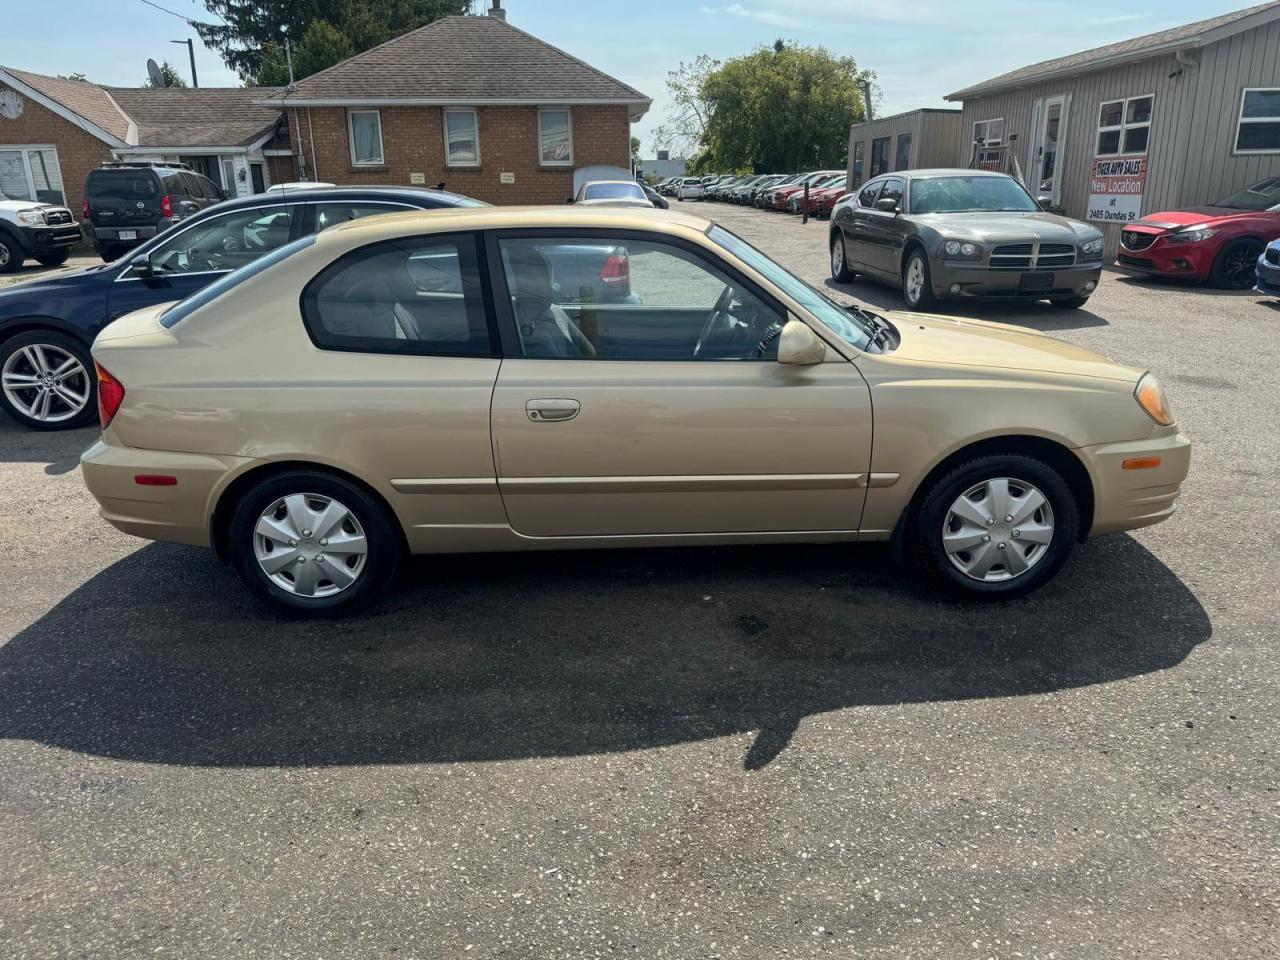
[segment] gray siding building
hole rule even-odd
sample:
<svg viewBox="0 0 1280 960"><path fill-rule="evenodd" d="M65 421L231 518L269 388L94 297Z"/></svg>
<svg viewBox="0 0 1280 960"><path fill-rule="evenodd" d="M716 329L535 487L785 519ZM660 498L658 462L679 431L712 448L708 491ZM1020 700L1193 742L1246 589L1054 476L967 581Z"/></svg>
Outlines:
<svg viewBox="0 0 1280 960"><path fill-rule="evenodd" d="M946 99L962 102L962 148L953 155L953 164L1006 170L1069 216L1095 221L1108 235L1108 253L1115 253L1122 223L1169 208L1205 205L1268 177L1280 176L1280 2L1270 2L1218 17L1022 68L950 94Z"/></svg>
<svg viewBox="0 0 1280 960"><path fill-rule="evenodd" d="M848 154L848 177L851 186L887 171L955 166L965 144L960 109L921 109L853 125L850 130Z"/></svg>

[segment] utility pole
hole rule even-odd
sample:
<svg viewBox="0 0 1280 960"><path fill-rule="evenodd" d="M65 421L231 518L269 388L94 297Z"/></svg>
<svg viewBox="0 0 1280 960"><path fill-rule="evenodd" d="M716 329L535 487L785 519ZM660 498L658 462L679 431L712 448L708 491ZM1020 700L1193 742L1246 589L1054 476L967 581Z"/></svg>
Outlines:
<svg viewBox="0 0 1280 960"><path fill-rule="evenodd" d="M874 109L872 99L872 85L869 79L864 78L856 81L863 93L864 98L865 114L866 121L869 122L874 119Z"/></svg>
<svg viewBox="0 0 1280 960"><path fill-rule="evenodd" d="M171 40L170 43L181 44L185 44L188 48L191 73L192 83L192 88L198 88L193 42L190 38L185 40Z"/></svg>

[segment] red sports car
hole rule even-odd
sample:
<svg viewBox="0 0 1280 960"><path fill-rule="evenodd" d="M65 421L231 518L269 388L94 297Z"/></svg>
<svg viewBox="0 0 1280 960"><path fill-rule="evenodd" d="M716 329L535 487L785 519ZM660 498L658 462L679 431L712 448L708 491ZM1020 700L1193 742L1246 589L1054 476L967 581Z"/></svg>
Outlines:
<svg viewBox="0 0 1280 960"><path fill-rule="evenodd" d="M1248 289L1254 285L1257 260L1269 242L1280 237L1280 177L1270 177L1207 207L1152 214L1123 227L1116 265L1120 270L1132 274L1206 280L1214 286L1226 289Z"/></svg>

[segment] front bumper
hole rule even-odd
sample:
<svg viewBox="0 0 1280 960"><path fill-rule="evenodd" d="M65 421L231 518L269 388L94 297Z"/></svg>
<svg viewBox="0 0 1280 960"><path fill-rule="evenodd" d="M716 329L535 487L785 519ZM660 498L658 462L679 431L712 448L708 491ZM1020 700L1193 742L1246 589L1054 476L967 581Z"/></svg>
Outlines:
<svg viewBox="0 0 1280 960"><path fill-rule="evenodd" d="M988 268L964 262L943 260L931 264L931 278L934 295L941 299L964 300L1028 300L1061 299L1090 296L1097 288L1101 274L1101 261L1090 262L1063 270L1040 270L1024 271Z"/></svg>
<svg viewBox="0 0 1280 960"><path fill-rule="evenodd" d="M1274 265L1266 261L1265 255L1258 258L1257 267L1257 275L1255 290L1260 293L1271 296L1280 296L1280 265Z"/></svg>
<svg viewBox="0 0 1280 960"><path fill-rule="evenodd" d="M32 254L73 246L81 240L81 231L78 225L72 223L53 226L23 226L19 228L27 253Z"/></svg>
<svg viewBox="0 0 1280 960"><path fill-rule="evenodd" d="M210 546L210 523L217 496L233 476L252 461L241 458L134 449L98 440L81 455L82 474L86 485L99 504L101 516L122 532L147 539L201 546ZM139 485L135 479L138 475L160 475L176 477L177 483L171 486Z"/></svg>
<svg viewBox="0 0 1280 960"><path fill-rule="evenodd" d="M1208 278L1218 248L1206 242L1172 244L1162 238L1142 250L1130 250L1121 246L1114 264L1119 271L1132 275L1165 277L1201 280Z"/></svg>
<svg viewBox="0 0 1280 960"><path fill-rule="evenodd" d="M1090 536L1144 527L1161 522L1173 514L1189 469L1191 441L1174 427L1162 429L1159 435L1143 440L1087 446L1078 451L1092 476L1095 495L1094 516ZM1143 469L1124 469L1125 460L1160 458L1159 466Z"/></svg>

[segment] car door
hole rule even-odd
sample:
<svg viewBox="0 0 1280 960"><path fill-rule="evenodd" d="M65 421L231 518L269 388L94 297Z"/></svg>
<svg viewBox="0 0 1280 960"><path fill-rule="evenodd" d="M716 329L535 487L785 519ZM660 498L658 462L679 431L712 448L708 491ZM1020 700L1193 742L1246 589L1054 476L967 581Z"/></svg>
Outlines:
<svg viewBox="0 0 1280 960"><path fill-rule="evenodd" d="M183 299L231 270L244 265L296 238L301 225L298 204L276 204L238 208L188 224L181 224L152 244L135 252L137 256L147 256L151 272L131 267L123 271L113 284L108 295L108 320L153 304Z"/></svg>
<svg viewBox="0 0 1280 960"><path fill-rule="evenodd" d="M896 251L900 250L902 231L902 214L878 209L878 203L890 198L902 204L906 183L901 177L885 177L879 194L871 207L860 207L861 225L860 238L867 268L885 278L896 279L899 274Z"/></svg>
<svg viewBox="0 0 1280 960"><path fill-rule="evenodd" d="M883 185L883 180L873 180L862 187L854 201L844 206L837 214L833 215L833 221L838 227L845 242L846 262L855 269L868 270L867 250L864 242L867 210L874 208L875 201Z"/></svg>
<svg viewBox="0 0 1280 960"><path fill-rule="evenodd" d="M869 466L871 427L870 395L856 368L842 358L803 367L776 363L777 337L789 314L771 294L702 246L657 234L610 231L518 231L491 236L489 258L503 336L504 357L492 403L494 454L504 506L513 529L529 537L665 536L857 529L863 500L862 478ZM575 302L561 297L554 282L564 258L582 257L593 244L614 251L605 261L612 275L627 274L632 295L624 300Z"/></svg>

